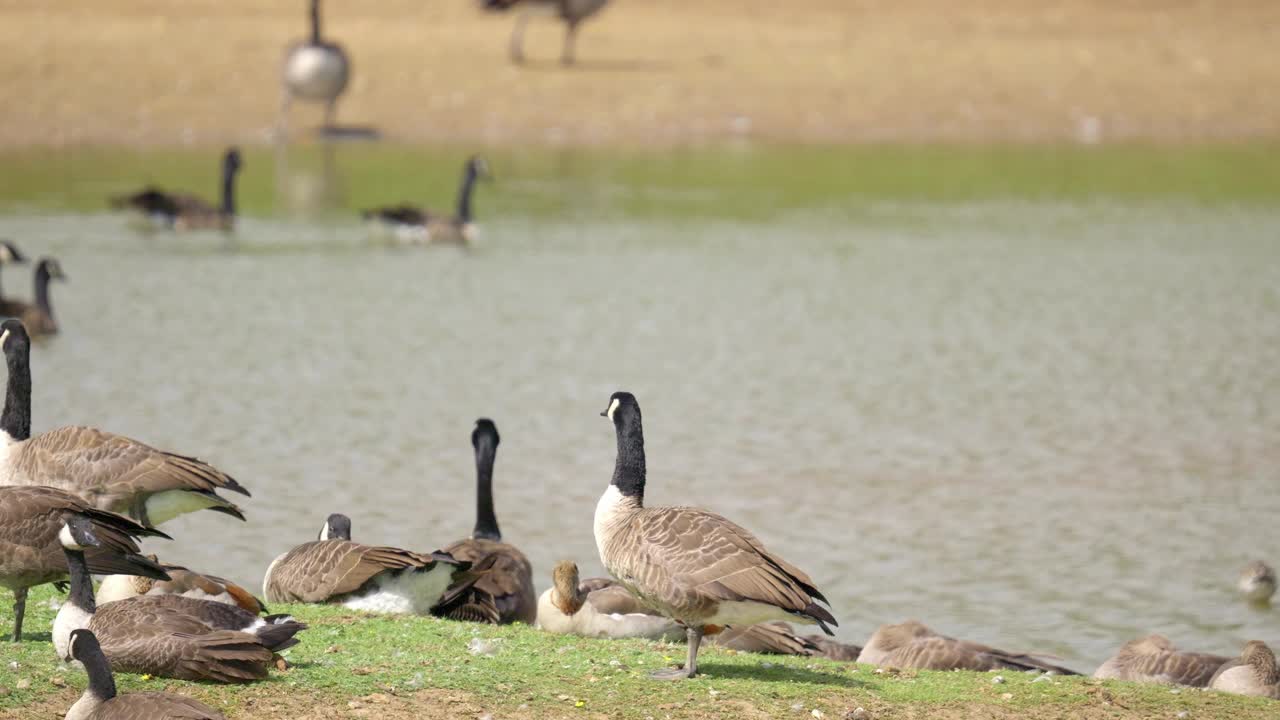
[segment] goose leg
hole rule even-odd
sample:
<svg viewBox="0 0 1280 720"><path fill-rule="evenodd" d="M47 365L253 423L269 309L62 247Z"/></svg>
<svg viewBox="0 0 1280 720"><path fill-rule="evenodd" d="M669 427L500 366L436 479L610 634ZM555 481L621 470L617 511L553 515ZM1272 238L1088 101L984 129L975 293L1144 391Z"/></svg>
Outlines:
<svg viewBox="0 0 1280 720"><path fill-rule="evenodd" d="M282 93L281 102L278 119L276 127L276 140L283 143L286 139L288 115L291 103L291 94L287 88L282 88Z"/></svg>
<svg viewBox="0 0 1280 720"><path fill-rule="evenodd" d="M562 51L561 61L562 65L572 65L575 61L575 55L576 35L578 24L576 21L568 21Z"/></svg>
<svg viewBox="0 0 1280 720"><path fill-rule="evenodd" d="M324 126L325 130L333 129L336 112L336 97L328 100L326 104Z"/></svg>
<svg viewBox="0 0 1280 720"><path fill-rule="evenodd" d="M651 673L650 678L658 680L677 680L693 678L697 675L697 656L701 640L704 634L702 626L688 626L686 630L688 646L688 656L684 668L669 668Z"/></svg>
<svg viewBox="0 0 1280 720"><path fill-rule="evenodd" d="M522 48L523 42L523 36L527 22L529 18L529 14L526 10L518 16L509 43L509 52L512 62L520 64L524 63L524 57Z"/></svg>
<svg viewBox="0 0 1280 720"><path fill-rule="evenodd" d="M14 589L15 600L14 604L15 624L13 638L13 642L20 642L26 603L28 592L28 588Z"/></svg>

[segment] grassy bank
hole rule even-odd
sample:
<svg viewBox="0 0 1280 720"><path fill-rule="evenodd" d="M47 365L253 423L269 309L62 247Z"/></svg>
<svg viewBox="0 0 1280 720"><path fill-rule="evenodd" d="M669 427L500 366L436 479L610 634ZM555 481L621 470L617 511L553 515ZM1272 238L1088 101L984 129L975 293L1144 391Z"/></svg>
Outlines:
<svg viewBox="0 0 1280 720"><path fill-rule="evenodd" d="M659 683L644 677L651 670L684 656L683 646L638 641L606 641L554 636L525 627L479 626L425 618L363 616L328 606L272 607L273 612L288 611L311 624L300 645L286 653L293 667L251 687L226 687L123 675L116 678L122 692L166 689L192 695L222 709L229 718L431 717L554 717L673 718L841 717L861 706L871 718L970 717L1172 718L1176 717L1248 719L1274 717L1277 705L1272 701L1231 696L1215 692L1073 678L1043 679L1015 672L1001 674L958 672L876 672L872 667L810 659L757 656L710 648L703 651L702 676L691 682ZM29 608L27 641L18 646L0 645L0 720L59 717L85 687L85 676L56 662L48 639L57 595L47 587L34 592ZM11 624L7 603L0 624Z"/></svg>

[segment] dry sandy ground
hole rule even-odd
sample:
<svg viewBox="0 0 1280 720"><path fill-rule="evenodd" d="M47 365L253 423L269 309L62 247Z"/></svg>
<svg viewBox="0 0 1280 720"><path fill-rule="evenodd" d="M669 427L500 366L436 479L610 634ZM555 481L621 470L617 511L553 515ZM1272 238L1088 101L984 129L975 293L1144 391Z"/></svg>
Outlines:
<svg viewBox="0 0 1280 720"><path fill-rule="evenodd" d="M512 15L480 12L474 0L346 0L326 3L326 35L343 43L354 58L355 77L340 110L341 122L376 125L391 139L442 142L673 145L741 135L787 141L1221 139L1280 135L1280 3L1275 0L893 0L616 0L581 31L578 68L559 67L560 24L536 19L527 38L531 64L513 67L505 55ZM97 143L166 145L267 139L277 110L279 61L285 44L305 34L305 0L0 0L0 147ZM320 115L310 107L294 112L297 122L312 127Z"/></svg>

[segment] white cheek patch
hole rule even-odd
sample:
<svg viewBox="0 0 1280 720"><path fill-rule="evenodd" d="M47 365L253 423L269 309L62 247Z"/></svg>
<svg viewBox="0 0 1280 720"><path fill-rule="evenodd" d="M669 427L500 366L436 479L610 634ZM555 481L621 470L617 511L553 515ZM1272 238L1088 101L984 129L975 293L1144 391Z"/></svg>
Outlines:
<svg viewBox="0 0 1280 720"><path fill-rule="evenodd" d="M613 398L607 411L607 415L610 420L613 420L614 414L620 405L620 401L616 398Z"/></svg>
<svg viewBox="0 0 1280 720"><path fill-rule="evenodd" d="M3 347L9 336L11 332L6 328L1 335L0 333L0 347Z"/></svg>
<svg viewBox="0 0 1280 720"><path fill-rule="evenodd" d="M76 549L81 549L81 547L75 540L68 526L64 525L58 535L60 543L66 548L75 550Z"/></svg>
<svg viewBox="0 0 1280 720"><path fill-rule="evenodd" d="M0 262L9 262L13 259L13 255L9 248L4 245L0 245Z"/></svg>
<svg viewBox="0 0 1280 720"><path fill-rule="evenodd" d="M330 527L328 523L326 523L323 528L319 536L319 541L326 541L330 539Z"/></svg>

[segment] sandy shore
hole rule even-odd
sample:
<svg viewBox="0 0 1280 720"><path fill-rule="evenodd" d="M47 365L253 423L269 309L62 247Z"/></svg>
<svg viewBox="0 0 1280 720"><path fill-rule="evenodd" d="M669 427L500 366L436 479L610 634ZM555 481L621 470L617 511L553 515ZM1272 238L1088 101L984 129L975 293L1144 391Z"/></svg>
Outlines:
<svg viewBox="0 0 1280 720"><path fill-rule="evenodd" d="M557 62L562 28L550 19L535 20L528 36L529 65L514 67L505 56L512 15L483 13L472 0L348 0L327 4L326 35L344 44L354 58L355 78L339 110L340 122L375 125L391 140L441 142L661 146L736 137L809 142L917 141L1206 140L1280 136L1280 3L1263 0L1230 3L990 0L968 2L833 0L618 0L582 28L578 68L564 69ZM4 79L0 86L0 147L89 144L162 145L265 141L278 106L278 72L283 46L306 33L304 0L61 0L37 3L0 0L0 49ZM306 106L294 112L295 128L318 123L319 110Z"/></svg>

